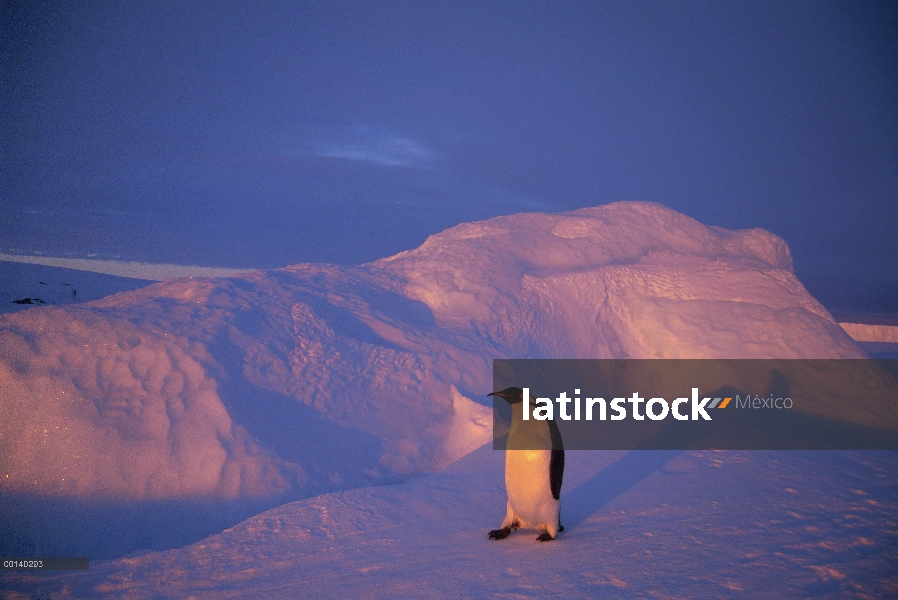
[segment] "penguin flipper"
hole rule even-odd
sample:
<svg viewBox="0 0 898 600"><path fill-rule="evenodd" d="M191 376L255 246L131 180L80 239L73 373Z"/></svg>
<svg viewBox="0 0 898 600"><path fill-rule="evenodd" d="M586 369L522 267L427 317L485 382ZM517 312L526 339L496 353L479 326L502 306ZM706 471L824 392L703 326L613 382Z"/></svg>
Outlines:
<svg viewBox="0 0 898 600"><path fill-rule="evenodd" d="M559 500L562 484L565 460L564 450L551 450L550 461L550 486L552 494L555 500Z"/></svg>

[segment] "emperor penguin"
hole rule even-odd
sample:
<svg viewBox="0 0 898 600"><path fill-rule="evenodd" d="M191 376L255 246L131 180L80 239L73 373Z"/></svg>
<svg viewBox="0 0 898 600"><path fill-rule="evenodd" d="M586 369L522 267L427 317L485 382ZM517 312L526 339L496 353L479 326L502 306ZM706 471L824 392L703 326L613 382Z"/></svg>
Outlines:
<svg viewBox="0 0 898 600"><path fill-rule="evenodd" d="M505 399L512 406L512 416L506 452L505 481L508 500L506 515L499 529L489 531L488 539L504 539L512 531L519 528L530 528L542 532L536 540L541 542L554 540L559 532L565 530L560 522L560 496L564 467L564 452L558 427L554 420L523 420L522 413L523 389L515 387L508 388L488 395ZM524 449L509 449L514 448L541 448L536 450Z"/></svg>

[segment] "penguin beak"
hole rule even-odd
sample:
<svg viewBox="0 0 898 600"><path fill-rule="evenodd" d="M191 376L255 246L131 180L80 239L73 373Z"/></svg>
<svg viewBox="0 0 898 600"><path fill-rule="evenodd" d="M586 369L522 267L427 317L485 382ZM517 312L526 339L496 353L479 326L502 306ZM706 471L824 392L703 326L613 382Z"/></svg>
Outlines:
<svg viewBox="0 0 898 600"><path fill-rule="evenodd" d="M490 396L495 396L503 399L510 404L513 404L522 401L522 389L513 387L493 392L487 395Z"/></svg>
<svg viewBox="0 0 898 600"><path fill-rule="evenodd" d="M517 393L516 395L516 390L500 390L502 391L493 392L487 395L489 396L493 396L501 398L510 404L521 401L521 399Z"/></svg>

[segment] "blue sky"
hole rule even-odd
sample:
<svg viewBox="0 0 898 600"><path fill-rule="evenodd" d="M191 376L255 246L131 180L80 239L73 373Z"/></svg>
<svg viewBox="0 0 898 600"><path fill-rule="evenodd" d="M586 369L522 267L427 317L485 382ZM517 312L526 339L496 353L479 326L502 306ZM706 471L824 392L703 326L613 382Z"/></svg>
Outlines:
<svg viewBox="0 0 898 600"><path fill-rule="evenodd" d="M819 297L869 310L898 309L898 8L888 2L333 2L181 2L4 2L0 118L0 251L232 267L275 267L302 262L360 263L417 246L429 235L460 222L525 211L560 211L625 199L658 201L707 223L730 228L763 227L783 236L792 248L798 274Z"/></svg>

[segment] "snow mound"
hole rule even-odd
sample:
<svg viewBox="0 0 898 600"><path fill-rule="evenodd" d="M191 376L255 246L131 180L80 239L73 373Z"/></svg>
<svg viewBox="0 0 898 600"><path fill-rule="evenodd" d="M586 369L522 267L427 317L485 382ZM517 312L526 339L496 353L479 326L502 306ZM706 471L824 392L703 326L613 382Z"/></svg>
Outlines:
<svg viewBox="0 0 898 600"><path fill-rule="evenodd" d="M460 225L429 238L420 248L372 263L404 282L402 293L427 305L442 328L474 332L504 356L546 358L841 358L864 356L818 301L811 297L793 274L791 258L785 241L764 230L731 231L707 226L658 204L624 202L558 214L523 214Z"/></svg>
<svg viewBox="0 0 898 600"><path fill-rule="evenodd" d="M193 498L296 498L343 488L396 481L413 474L438 470L490 439L489 409L473 400L490 391L492 358L851 358L865 355L794 276L788 248L781 239L763 230L731 231L706 226L657 204L626 202L558 214L521 214L459 225L429 238L420 248L357 267L307 264L224 279L175 279L78 306L32 309L0 317L0 492L59 497L136 499Z"/></svg>

